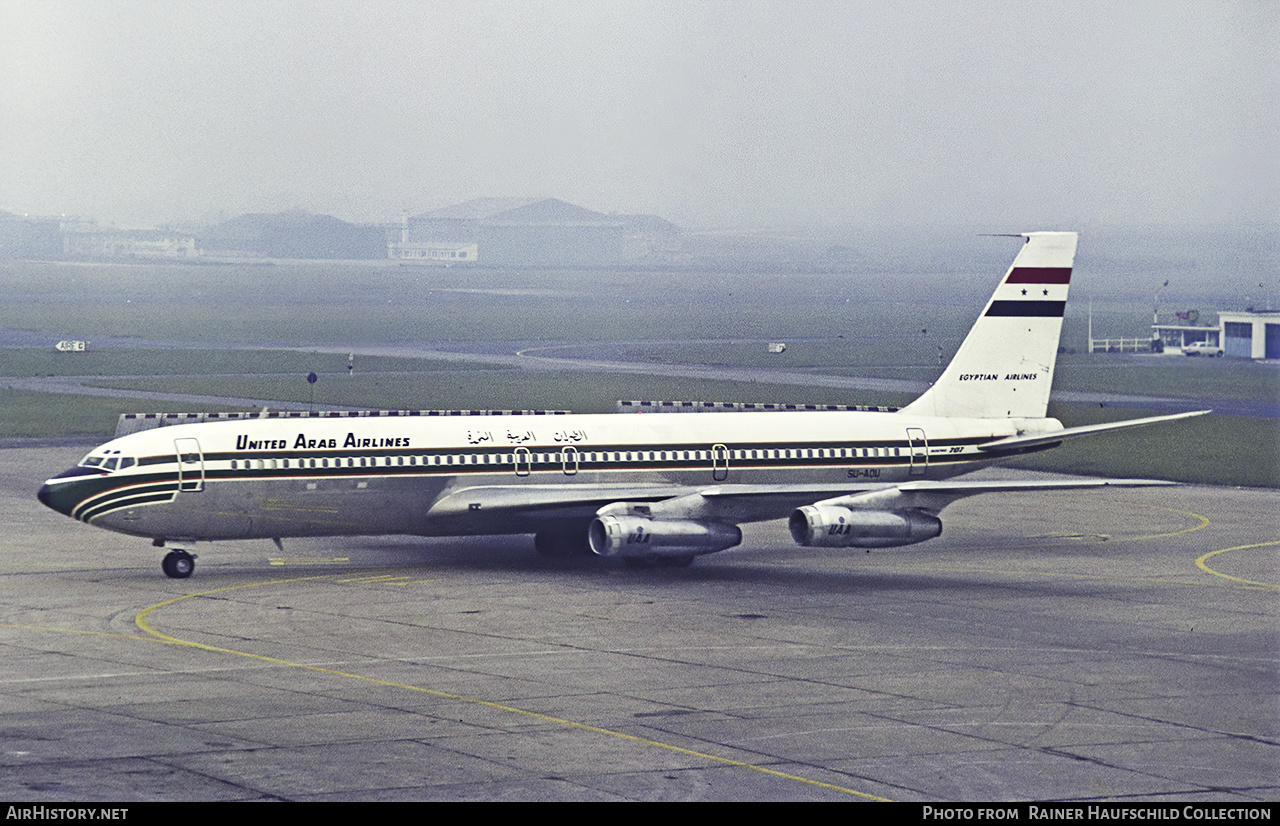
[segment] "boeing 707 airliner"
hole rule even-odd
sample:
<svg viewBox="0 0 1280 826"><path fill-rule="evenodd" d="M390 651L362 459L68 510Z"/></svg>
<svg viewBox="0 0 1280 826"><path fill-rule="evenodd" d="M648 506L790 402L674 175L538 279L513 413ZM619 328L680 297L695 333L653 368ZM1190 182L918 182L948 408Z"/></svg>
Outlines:
<svg viewBox="0 0 1280 826"><path fill-rule="evenodd" d="M739 545L742 523L787 518L791 536L800 546L866 548L908 545L941 535L941 510L960 498L986 492L1171 484L1154 480L968 481L953 478L1004 458L1057 446L1067 439L1210 412L1201 411L1073 428L1046 416L1077 239L1075 232L1032 232L947 368L925 393L901 411L834 411L673 413L664 415L422 416L402 412L360 417L266 414L147 430L111 440L39 488L38 500L63 514L99 527L152 540L154 546L168 549L161 568L171 578L192 575L195 543L217 540L400 534L426 536L535 534L535 548L549 554L592 553L645 565L685 566L696 557Z"/></svg>

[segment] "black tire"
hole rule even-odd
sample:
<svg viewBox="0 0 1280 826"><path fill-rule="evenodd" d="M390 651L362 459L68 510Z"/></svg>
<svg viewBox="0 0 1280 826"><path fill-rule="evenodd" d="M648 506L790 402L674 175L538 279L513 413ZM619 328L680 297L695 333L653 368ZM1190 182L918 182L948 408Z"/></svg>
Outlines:
<svg viewBox="0 0 1280 826"><path fill-rule="evenodd" d="M170 552L163 558L161 567L166 576L176 579L184 579L190 577L194 570L195 563L193 556L185 551L176 550Z"/></svg>

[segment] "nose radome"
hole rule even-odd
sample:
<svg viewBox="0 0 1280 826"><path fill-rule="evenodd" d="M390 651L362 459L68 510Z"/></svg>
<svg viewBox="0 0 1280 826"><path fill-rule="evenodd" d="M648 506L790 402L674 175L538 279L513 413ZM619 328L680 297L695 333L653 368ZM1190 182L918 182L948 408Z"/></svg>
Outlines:
<svg viewBox="0 0 1280 826"><path fill-rule="evenodd" d="M46 483L41 486L37 492L37 499L46 506L56 511L65 515L70 515L71 505L70 501L65 497L58 497L52 487Z"/></svg>

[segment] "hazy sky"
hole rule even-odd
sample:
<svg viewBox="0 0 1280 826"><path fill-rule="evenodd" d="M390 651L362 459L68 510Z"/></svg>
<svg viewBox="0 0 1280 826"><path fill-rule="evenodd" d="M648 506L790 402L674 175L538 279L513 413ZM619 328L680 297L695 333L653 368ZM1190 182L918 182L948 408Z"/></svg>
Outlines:
<svg viewBox="0 0 1280 826"><path fill-rule="evenodd" d="M35 214L81 214L133 224L301 208L354 220L383 220L483 195L555 196L600 211L657 213L691 227L932 222L1075 228L1133 222L1276 221L1280 213L1280 4L1272 0L993 2L861 2L524 1L198 2L0 0L0 209Z"/></svg>

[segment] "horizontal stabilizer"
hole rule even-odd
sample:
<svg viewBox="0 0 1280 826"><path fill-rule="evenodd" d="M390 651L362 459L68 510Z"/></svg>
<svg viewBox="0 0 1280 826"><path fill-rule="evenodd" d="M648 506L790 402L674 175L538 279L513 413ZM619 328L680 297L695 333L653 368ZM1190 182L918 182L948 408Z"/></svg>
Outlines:
<svg viewBox="0 0 1280 826"><path fill-rule="evenodd" d="M998 452L1006 450L1019 450L1035 446L1056 444L1067 439L1104 433L1128 428L1201 416L1211 412L1211 409L1184 413L1143 418L1068 428L1052 432L1026 436L1013 436L979 444L978 449L990 452Z"/></svg>

